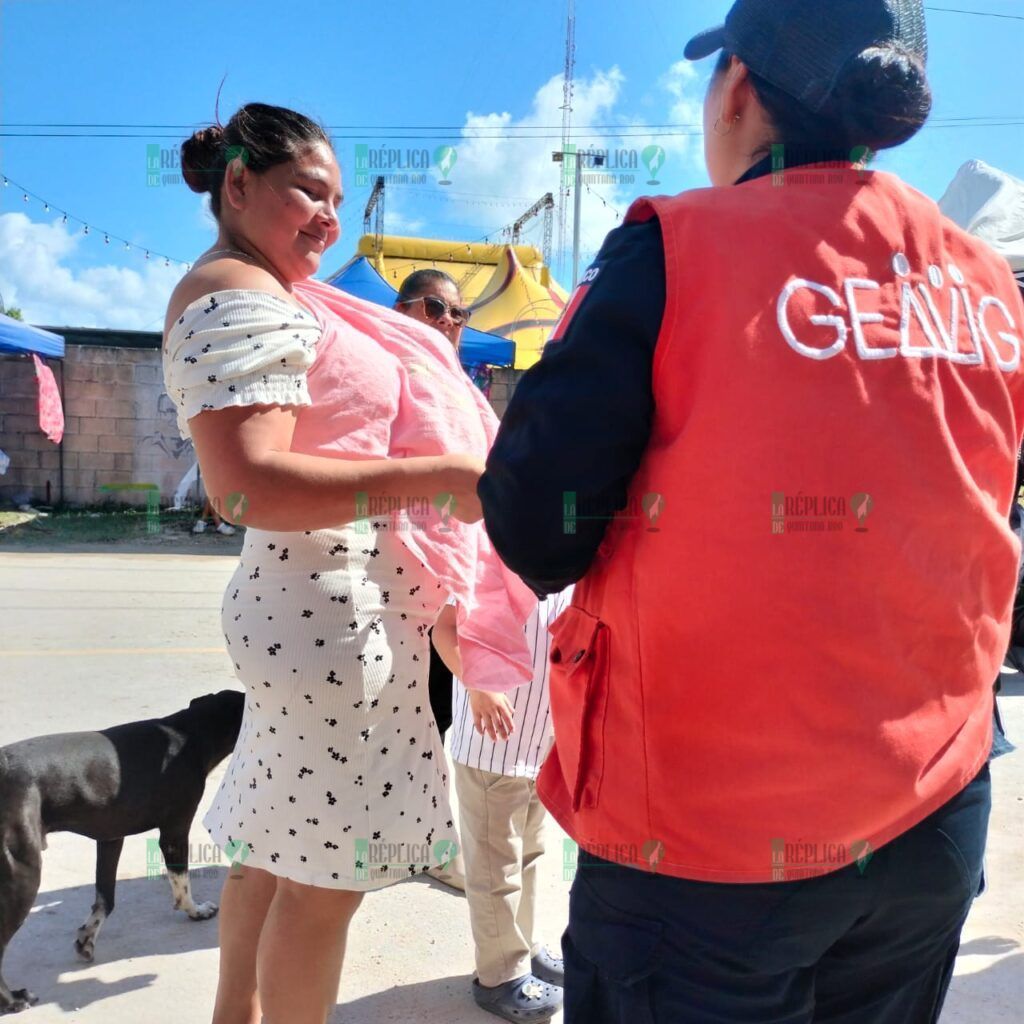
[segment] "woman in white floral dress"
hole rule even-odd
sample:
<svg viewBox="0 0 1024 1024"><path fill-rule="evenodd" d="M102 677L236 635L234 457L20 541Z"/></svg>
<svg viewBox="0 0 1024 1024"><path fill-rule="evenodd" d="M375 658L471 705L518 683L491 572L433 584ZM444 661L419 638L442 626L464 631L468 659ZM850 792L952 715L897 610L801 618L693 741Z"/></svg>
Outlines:
<svg viewBox="0 0 1024 1024"><path fill-rule="evenodd" d="M242 559L225 595L222 616L229 653L248 694L243 727L230 767L204 823L241 867L225 884L221 908L221 973L213 1024L322 1024L334 1005L349 922L364 892L415 874L446 857L454 835L443 752L429 707L427 631L448 595L433 574L415 557L383 516L357 519L357 502L401 503L410 496L448 493L462 521L480 519L475 486L483 465L479 456L456 455L388 460L382 457L401 388L394 358L292 286L317 271L322 253L340 235L336 209L341 197L338 164L321 128L303 116L281 108L249 103L224 126L198 131L182 148L184 178L197 191L208 191L220 229L217 242L180 282L169 303L163 363L167 389L177 406L182 434L193 437L210 495L219 498L225 517L248 526Z"/></svg>

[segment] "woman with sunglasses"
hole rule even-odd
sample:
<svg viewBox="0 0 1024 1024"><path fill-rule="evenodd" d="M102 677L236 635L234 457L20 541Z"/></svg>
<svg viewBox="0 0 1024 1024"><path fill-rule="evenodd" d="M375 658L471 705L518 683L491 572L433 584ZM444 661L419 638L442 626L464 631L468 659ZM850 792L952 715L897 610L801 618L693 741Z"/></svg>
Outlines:
<svg viewBox="0 0 1024 1024"><path fill-rule="evenodd" d="M393 309L441 332L458 353L463 328L468 321L471 312L463 306L457 283L449 274L433 268L412 271L403 282ZM439 738L443 741L453 719L453 676L431 643L428 684L431 709L437 724ZM449 862L432 866L428 873L437 880L458 890L465 890L465 870L462 852Z"/></svg>
<svg viewBox="0 0 1024 1024"><path fill-rule="evenodd" d="M1007 646L1020 545L1007 525L1024 414L1023 305L1006 262L895 175L866 168L865 153L900 146L922 129L932 107L922 0L737 0L722 26L695 37L684 50L688 60L719 54L704 101L705 155L712 187L638 201L604 246L543 356L518 385L478 487L490 536L507 563L543 593L577 580L573 603L553 625L550 688L556 742L537 783L545 805L581 847L565 937L565 1023L930 1024L938 1018L954 967L962 927L980 885L990 803L993 682Z"/></svg>
<svg viewBox="0 0 1024 1024"><path fill-rule="evenodd" d="M414 271L404 281L394 308L416 320L434 327L444 335L458 352L463 327L468 323L470 312L463 304L457 283L450 275L437 269L430 268Z"/></svg>
<svg viewBox="0 0 1024 1024"><path fill-rule="evenodd" d="M457 283L449 274L433 268L413 271L403 282L393 309L441 332L458 354L463 328L468 321L470 313L463 305ZM442 741L452 722L452 698L453 676L431 644L429 679L430 703ZM438 880L459 889L464 889L464 877L461 853L450 864L433 866L429 873Z"/></svg>

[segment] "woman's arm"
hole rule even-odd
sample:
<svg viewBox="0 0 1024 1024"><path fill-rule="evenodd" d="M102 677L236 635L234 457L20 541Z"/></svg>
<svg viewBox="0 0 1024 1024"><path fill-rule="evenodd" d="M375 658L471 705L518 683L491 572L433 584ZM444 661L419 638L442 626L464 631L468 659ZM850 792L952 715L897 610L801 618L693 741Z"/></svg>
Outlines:
<svg viewBox="0 0 1024 1024"><path fill-rule="evenodd" d="M570 311L538 361L519 382L504 416L479 486L489 537L504 562L538 594L557 593L586 574L615 512L625 507L628 489L648 443L654 409L652 366L665 305L665 265L660 225L655 220L624 225L611 232L572 300ZM565 527L568 494L580 517L571 532Z"/></svg>
<svg viewBox="0 0 1024 1024"><path fill-rule="evenodd" d="M371 499L389 499L404 508L411 498L431 501L440 494L453 494L455 501L453 514L463 522L475 522L482 517L476 487L484 461L474 456L457 454L403 459L344 460L290 452L296 417L296 410L272 406L242 406L202 412L188 421L208 493L227 520L270 531L320 530L356 519L356 494L363 492Z"/></svg>
<svg viewBox="0 0 1024 1024"><path fill-rule="evenodd" d="M475 456L456 454L426 458L356 460L336 459L290 452L297 416L296 407L269 405L245 405L202 411L188 420L208 495L226 519L260 529L276 531L318 530L356 519L356 495L363 492L371 499L389 499L393 507L405 507L411 498L432 500L440 495L452 494L455 499L453 514L463 522L476 522L482 514L474 488L484 464ZM291 292L265 270L234 259L220 259L197 268L180 281L169 303L165 333L191 303L203 296L224 290L247 289L268 293L298 307Z"/></svg>

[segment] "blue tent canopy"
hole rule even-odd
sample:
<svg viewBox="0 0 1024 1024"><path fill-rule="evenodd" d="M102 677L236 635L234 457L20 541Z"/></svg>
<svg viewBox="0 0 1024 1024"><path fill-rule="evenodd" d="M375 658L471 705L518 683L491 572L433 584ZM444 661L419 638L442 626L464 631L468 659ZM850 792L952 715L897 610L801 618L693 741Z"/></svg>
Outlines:
<svg viewBox="0 0 1024 1024"><path fill-rule="evenodd" d="M64 358L65 353L65 345L63 337L24 323L0 313L0 353L35 354L46 357Z"/></svg>
<svg viewBox="0 0 1024 1024"><path fill-rule="evenodd" d="M327 279L327 283L359 298L382 306L393 307L399 293L385 281L364 255L350 261L334 277ZM515 356L515 343L484 332L465 327L462 334L459 354L461 363L466 367L482 363L497 366L513 366Z"/></svg>

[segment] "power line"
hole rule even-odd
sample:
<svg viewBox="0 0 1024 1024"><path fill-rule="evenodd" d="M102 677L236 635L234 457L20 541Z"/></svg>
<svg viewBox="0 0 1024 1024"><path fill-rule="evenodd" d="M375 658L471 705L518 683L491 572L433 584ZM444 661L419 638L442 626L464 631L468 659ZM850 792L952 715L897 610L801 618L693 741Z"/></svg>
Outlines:
<svg viewBox="0 0 1024 1024"><path fill-rule="evenodd" d="M190 131L197 125L161 124L141 122L129 123L46 122L6 122L8 127L86 128L148 129ZM377 130L402 131L414 131L419 130L443 132L461 132L465 130L487 130L489 126L468 127L464 124L456 125L443 125L350 124L324 127L327 132L344 131L361 131L371 135ZM560 125L534 125L505 126L505 130L543 129L560 131ZM609 124L578 125L582 129L614 129L629 126L625 124ZM648 127L700 127L695 123L683 125L673 122L653 124Z"/></svg>
<svg viewBox="0 0 1024 1024"><path fill-rule="evenodd" d="M411 131L448 132L452 133L494 131L510 132L531 130L536 131L552 131L560 134L561 126L540 124L472 127L464 124L448 125L345 124L325 127L328 132L357 131L372 135L377 130L390 132ZM125 129L139 130L148 129L171 131L175 130L188 131L194 125L164 124L142 122L124 123L60 122L14 122L6 121L6 128ZM666 129L701 128L702 124L695 122L662 122L640 125L633 123L613 123L578 125L573 128L574 135L577 131L614 131L625 128L653 128ZM980 115L945 117L936 119L942 121L967 121L1018 118L1019 113L1008 115ZM992 15L996 17L1013 17L1024 21L1024 16Z"/></svg>
<svg viewBox="0 0 1024 1024"><path fill-rule="evenodd" d="M926 10L935 12L950 13L973 16L988 17L998 18L1012 20L1024 21L1024 15L1014 15L992 12L987 12L972 10L930 6L926 6Z"/></svg>
<svg viewBox="0 0 1024 1024"><path fill-rule="evenodd" d="M5 132L0 133L0 137L19 138L145 139L151 142L162 139L179 139L179 135L160 135L152 133L100 132ZM499 132L494 134L476 134L460 136L457 141L461 144L479 140L490 140L509 141L560 138L560 133L544 132L529 134L507 134L509 129L482 129L463 129L471 132L484 131ZM622 132L616 129L609 129L613 133L601 135L573 129L573 138L647 138L680 135L702 135L702 130L647 132ZM376 141L389 141L426 142L445 141L451 136L439 135L380 135L373 136ZM365 135L333 135L329 138L340 141L355 141L365 139Z"/></svg>
<svg viewBox="0 0 1024 1024"><path fill-rule="evenodd" d="M504 207L521 207L524 200L502 196L485 196L481 193L481 198L472 198L436 188L418 187L411 198L419 199L446 200L451 198L460 204L469 206ZM396 190L400 188L404 190L405 186L395 186Z"/></svg>
<svg viewBox="0 0 1024 1024"><path fill-rule="evenodd" d="M17 132L5 131L0 133L0 138L121 139L145 139L151 141L158 139L174 139L178 136L168 135L84 132ZM936 119L924 125L924 129L1017 127L1024 125L1024 119L1018 115L1003 117L999 116L979 117L972 119L962 118L953 120ZM599 135L573 129L573 137L578 140L597 139L617 140L640 139L647 140L671 137L692 137L704 135L702 130L638 131L618 131L613 134ZM458 140L460 144L469 143L477 140L505 142L560 139L560 135L554 132L512 135L506 134L504 128L498 134L464 136ZM380 135L375 138L380 141L409 142L438 141L441 136L409 135ZM334 141L353 141L365 136L333 136Z"/></svg>
<svg viewBox="0 0 1024 1024"><path fill-rule="evenodd" d="M998 123L995 122L982 124L978 123L964 124L925 124L922 129L943 130L962 128L988 128L1019 127L1024 124L1024 120L1017 120Z"/></svg>
<svg viewBox="0 0 1024 1024"><path fill-rule="evenodd" d="M389 182L389 187L411 192L420 192L432 195L438 195L500 200L518 203L526 203L531 202L531 197L523 196L496 195L489 193L466 192L445 188L443 193L439 193L429 186L417 185L394 184Z"/></svg>

